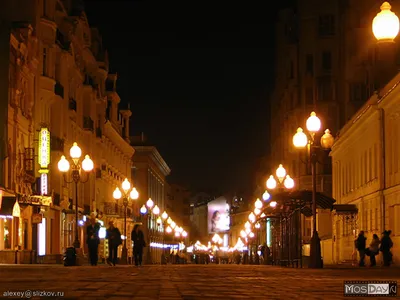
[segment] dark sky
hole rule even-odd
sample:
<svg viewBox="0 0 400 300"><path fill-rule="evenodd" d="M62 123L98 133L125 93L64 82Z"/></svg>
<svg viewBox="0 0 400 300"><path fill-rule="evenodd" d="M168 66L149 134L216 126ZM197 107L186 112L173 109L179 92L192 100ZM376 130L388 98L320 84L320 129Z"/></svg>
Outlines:
<svg viewBox="0 0 400 300"><path fill-rule="evenodd" d="M252 191L255 172L259 157L268 154L269 134L269 105L268 100L272 83L274 35L273 25L277 9L275 1L236 1L201 1L189 0L183 1L86 0L86 9L90 25L99 28L103 38L103 42L109 53L111 71L119 73L118 92L123 102L130 102L133 113L131 127L135 135L143 132L158 149L172 170L169 181L183 184L195 189L215 189L228 192Z"/></svg>

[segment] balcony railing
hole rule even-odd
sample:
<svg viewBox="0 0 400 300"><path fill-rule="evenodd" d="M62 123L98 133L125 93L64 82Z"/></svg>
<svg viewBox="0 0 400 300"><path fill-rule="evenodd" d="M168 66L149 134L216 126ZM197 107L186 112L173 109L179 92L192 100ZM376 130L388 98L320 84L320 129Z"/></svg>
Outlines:
<svg viewBox="0 0 400 300"><path fill-rule="evenodd" d="M94 129L94 124L93 120L89 117L83 117L83 127L86 131L87 130L93 131Z"/></svg>
<svg viewBox="0 0 400 300"><path fill-rule="evenodd" d="M77 110L77 103L75 99L71 98L69 100L69 110L72 110L76 112Z"/></svg>
<svg viewBox="0 0 400 300"><path fill-rule="evenodd" d="M54 90L55 94L61 97L62 98L64 98L64 89L63 85L59 82L57 81L55 85Z"/></svg>
<svg viewBox="0 0 400 300"><path fill-rule="evenodd" d="M64 139L62 139L56 136L51 136L50 145L51 151L64 151Z"/></svg>

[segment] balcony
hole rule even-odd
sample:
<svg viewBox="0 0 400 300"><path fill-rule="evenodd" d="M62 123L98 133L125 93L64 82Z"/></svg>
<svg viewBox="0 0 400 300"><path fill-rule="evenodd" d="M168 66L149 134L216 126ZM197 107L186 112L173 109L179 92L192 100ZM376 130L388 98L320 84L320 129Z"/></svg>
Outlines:
<svg viewBox="0 0 400 300"><path fill-rule="evenodd" d="M76 112L77 110L77 103L75 99L71 98L69 100L69 110L72 110Z"/></svg>
<svg viewBox="0 0 400 300"><path fill-rule="evenodd" d="M94 129L94 124L93 120L89 117L83 117L83 128L84 130L88 130L93 131Z"/></svg>
<svg viewBox="0 0 400 300"><path fill-rule="evenodd" d="M62 84L60 82L56 81L56 83L54 87L54 91L56 95L61 96L59 97L64 98L64 88Z"/></svg>
<svg viewBox="0 0 400 300"><path fill-rule="evenodd" d="M64 151L64 139L62 139L56 136L51 136L50 145L51 151Z"/></svg>
<svg viewBox="0 0 400 300"><path fill-rule="evenodd" d="M105 202L104 205L104 213L108 216L119 216L119 208L117 203L113 202Z"/></svg>

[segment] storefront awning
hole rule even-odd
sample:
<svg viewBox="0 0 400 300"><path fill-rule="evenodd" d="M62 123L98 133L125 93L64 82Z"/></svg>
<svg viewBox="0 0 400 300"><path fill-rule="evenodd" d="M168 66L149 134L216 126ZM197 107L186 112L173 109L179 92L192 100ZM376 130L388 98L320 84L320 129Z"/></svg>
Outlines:
<svg viewBox="0 0 400 300"><path fill-rule="evenodd" d="M352 204L335 204L333 208L336 214L340 215L343 214L354 214L358 213L358 209L356 205Z"/></svg>
<svg viewBox="0 0 400 300"><path fill-rule="evenodd" d="M3 216L12 216L13 213L13 209L16 199L15 197L4 197L3 195L0 207L0 215Z"/></svg>

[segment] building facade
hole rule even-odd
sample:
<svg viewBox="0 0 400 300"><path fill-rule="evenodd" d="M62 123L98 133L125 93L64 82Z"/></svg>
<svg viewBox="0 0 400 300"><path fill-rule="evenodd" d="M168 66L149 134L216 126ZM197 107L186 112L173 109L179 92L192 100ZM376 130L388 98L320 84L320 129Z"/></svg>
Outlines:
<svg viewBox="0 0 400 300"><path fill-rule="evenodd" d="M311 112L315 111L322 121L321 136L325 128L329 128L334 136L375 91L383 86L396 68L396 48L392 51L384 51L376 42L371 29L372 20L380 10L381 2L371 1L345 1L335 0L325 1L322 7L317 0L297 0L295 7L282 10L278 17L276 29L275 86L271 99L271 165L283 164L288 172L295 180L295 186L299 189L311 189L311 173L306 154L294 148L292 138L298 127L305 129L306 121ZM331 196L332 192L332 164L326 152L320 158L317 167L317 190ZM318 211L318 230L323 232L323 239L330 239L332 231L327 224L331 224L330 213L325 211ZM312 231L310 218L303 218L303 242L308 243ZM394 8L399 1L392 1ZM326 240L326 247L330 247L330 242ZM316 140L321 138L317 133Z"/></svg>
<svg viewBox="0 0 400 300"><path fill-rule="evenodd" d="M398 157L400 132L399 110L400 98L400 89L398 85L400 78L400 73L383 89L377 94L373 96L343 128L332 149L334 196L339 204L348 206L350 214L334 214L334 234L332 250L332 260L336 263L352 259L352 252L354 248L354 240L361 230L365 232L368 244L371 240L374 233L380 237L383 230L392 230L391 237L395 246L392 250L394 262L399 261L400 225L398 218L400 211L400 182Z"/></svg>
<svg viewBox="0 0 400 300"><path fill-rule="evenodd" d="M35 251L43 262L58 262L67 247L72 246L75 229L75 209L79 210L79 239L85 253L85 219L93 212L104 226L112 219L122 231L124 210L121 201L115 201L112 197L112 192L126 178L131 179L131 168L134 151L129 142L129 110L118 110L120 100L116 90L116 75L109 74L107 53L102 46L101 37L96 29L91 29L80 1L38 0L26 1L9 1L13 5L19 5L27 10L9 9L18 15L16 19L30 20L30 24L19 24L10 39L9 46L8 114L8 154L3 164L4 168L2 186L18 200L20 217L7 222L19 223L12 234L12 248ZM82 175L82 182L76 186L64 178L56 166L62 154L69 158L69 149L75 141L79 144L83 155L89 154L96 168L90 174ZM99 255L104 258L107 254L107 244L102 242ZM128 214L133 214L133 207L128 207Z"/></svg>
<svg viewBox="0 0 400 300"><path fill-rule="evenodd" d="M157 220L158 216L153 214L148 209L146 214L142 216L139 215L139 211L142 206L146 206L147 199L151 198L156 206L160 207L160 215L166 210L165 204L166 194L165 188L166 184L166 177L170 174L171 170L158 151L154 146L137 145L138 139L132 138L133 146L135 150L133 169L133 178L140 195L136 205L135 213L137 211L136 220L141 220L143 223L148 246L144 255L144 260L148 263L161 263L162 251L159 245L163 244L167 238L164 234L164 224L157 224Z"/></svg>

